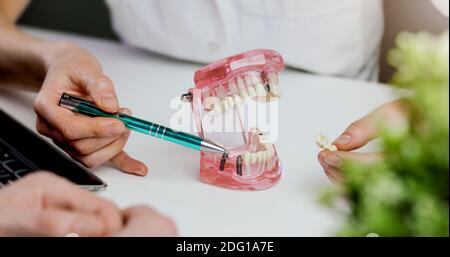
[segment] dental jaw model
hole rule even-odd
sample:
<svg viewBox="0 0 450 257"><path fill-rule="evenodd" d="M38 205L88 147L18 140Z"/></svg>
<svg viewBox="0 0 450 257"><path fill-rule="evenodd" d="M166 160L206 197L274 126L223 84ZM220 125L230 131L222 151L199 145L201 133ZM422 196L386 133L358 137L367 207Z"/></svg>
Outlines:
<svg viewBox="0 0 450 257"><path fill-rule="evenodd" d="M278 79L278 73L284 69L284 63L282 57L276 52L271 50L257 49L226 58L204 67L197 71L194 79L196 87L189 90L188 94L183 95L183 99L191 101L193 111L200 136L220 144L228 150L226 156L217 153L201 152L200 163L200 177L203 182L229 188L247 190L262 190L272 186L280 179L282 168L278 155L274 145L259 129L248 121L259 115L264 116L269 108L261 108L262 105L268 107L277 102L280 95L280 89Z"/></svg>

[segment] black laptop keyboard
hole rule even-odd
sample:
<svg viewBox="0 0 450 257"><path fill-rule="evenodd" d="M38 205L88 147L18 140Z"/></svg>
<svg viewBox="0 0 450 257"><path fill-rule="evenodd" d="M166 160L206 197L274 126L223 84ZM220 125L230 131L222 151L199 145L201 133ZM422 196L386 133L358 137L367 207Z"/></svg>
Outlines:
<svg viewBox="0 0 450 257"><path fill-rule="evenodd" d="M37 169L33 163L32 163L15 150L4 141L0 138L0 187L8 184L36 170Z"/></svg>

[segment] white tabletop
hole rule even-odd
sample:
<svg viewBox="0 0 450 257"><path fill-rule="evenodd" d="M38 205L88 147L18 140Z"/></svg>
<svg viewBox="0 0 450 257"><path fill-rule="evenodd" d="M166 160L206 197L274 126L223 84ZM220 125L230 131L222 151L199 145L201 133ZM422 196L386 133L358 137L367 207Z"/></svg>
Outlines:
<svg viewBox="0 0 450 257"><path fill-rule="evenodd" d="M127 152L149 165L149 173L145 178L125 174L107 165L93 171L110 186L101 195L112 200L122 207L140 203L145 203L172 217L178 226L179 234L183 236L312 236L331 235L342 220L341 216L326 209L316 202L321 189L331 185L316 159L318 150L314 142L316 134L322 133L334 139L351 122L365 114L380 104L395 99L393 90L382 85L345 79L308 75L286 69L281 75L282 96L279 107L279 136L276 145L282 161L284 172L280 182L272 188L262 191L237 191L204 184L199 179L199 152L141 134L133 133L126 147ZM171 116L176 110L169 108L170 101L193 85L193 74L200 65L169 59L115 43L67 34L26 29L31 33L47 39L68 39L93 52L103 65L105 73L111 77L115 85L121 105L132 109L134 115L168 126ZM26 92L8 92L0 90L0 107L14 116L34 130L35 115L32 108L34 94Z"/></svg>

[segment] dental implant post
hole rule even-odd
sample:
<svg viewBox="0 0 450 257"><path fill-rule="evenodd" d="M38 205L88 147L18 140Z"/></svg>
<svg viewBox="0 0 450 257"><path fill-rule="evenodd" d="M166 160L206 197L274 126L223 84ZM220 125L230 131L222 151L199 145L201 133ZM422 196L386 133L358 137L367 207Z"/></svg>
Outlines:
<svg viewBox="0 0 450 257"><path fill-rule="evenodd" d="M240 156L237 156L236 165L236 173L240 176L242 176L242 155L238 155Z"/></svg>
<svg viewBox="0 0 450 257"><path fill-rule="evenodd" d="M229 152L225 151L222 156L220 163L219 171L220 169L220 171L224 171L225 167L225 163L228 158L228 153Z"/></svg>

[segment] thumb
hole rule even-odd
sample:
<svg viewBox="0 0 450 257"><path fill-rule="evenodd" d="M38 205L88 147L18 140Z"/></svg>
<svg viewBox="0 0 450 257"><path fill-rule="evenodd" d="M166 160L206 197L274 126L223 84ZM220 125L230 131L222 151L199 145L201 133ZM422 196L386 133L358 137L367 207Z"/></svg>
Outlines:
<svg viewBox="0 0 450 257"><path fill-rule="evenodd" d="M336 139L333 144L335 144L339 150L348 151L360 148L378 136L380 128L382 124L389 127L394 126L403 126L407 121L408 113L402 101L398 100L393 102L387 103L382 105L366 116L352 123L341 136Z"/></svg>
<svg viewBox="0 0 450 257"><path fill-rule="evenodd" d="M350 151L362 147L377 136L377 132L376 127L374 123L373 117L370 113L369 115L362 118L354 122L349 126L346 129L333 143L339 150L346 151Z"/></svg>

